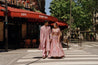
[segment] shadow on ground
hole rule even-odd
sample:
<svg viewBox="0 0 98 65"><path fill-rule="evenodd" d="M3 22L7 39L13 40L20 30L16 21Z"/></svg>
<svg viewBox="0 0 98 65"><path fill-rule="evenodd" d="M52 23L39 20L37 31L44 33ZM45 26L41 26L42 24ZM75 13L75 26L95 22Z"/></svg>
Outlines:
<svg viewBox="0 0 98 65"><path fill-rule="evenodd" d="M41 59L43 57L33 57L33 59Z"/></svg>

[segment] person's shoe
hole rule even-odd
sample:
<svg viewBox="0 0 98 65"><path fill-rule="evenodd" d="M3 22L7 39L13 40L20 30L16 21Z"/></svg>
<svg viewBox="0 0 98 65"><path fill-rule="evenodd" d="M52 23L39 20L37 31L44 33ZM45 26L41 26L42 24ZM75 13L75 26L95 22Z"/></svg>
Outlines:
<svg viewBox="0 0 98 65"><path fill-rule="evenodd" d="M47 56L43 56L43 59L47 58L45 57Z"/></svg>

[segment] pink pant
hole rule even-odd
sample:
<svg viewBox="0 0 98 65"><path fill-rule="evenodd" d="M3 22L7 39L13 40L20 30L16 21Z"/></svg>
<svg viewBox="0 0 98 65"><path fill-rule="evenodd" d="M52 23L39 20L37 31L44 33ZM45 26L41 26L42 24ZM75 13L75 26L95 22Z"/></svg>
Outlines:
<svg viewBox="0 0 98 65"><path fill-rule="evenodd" d="M45 47L43 50L43 56L46 57L47 56L47 52Z"/></svg>
<svg viewBox="0 0 98 65"><path fill-rule="evenodd" d="M41 54L45 57L49 55L46 54L49 54L49 50L47 50L47 47L45 43L45 46L43 50L43 54Z"/></svg>

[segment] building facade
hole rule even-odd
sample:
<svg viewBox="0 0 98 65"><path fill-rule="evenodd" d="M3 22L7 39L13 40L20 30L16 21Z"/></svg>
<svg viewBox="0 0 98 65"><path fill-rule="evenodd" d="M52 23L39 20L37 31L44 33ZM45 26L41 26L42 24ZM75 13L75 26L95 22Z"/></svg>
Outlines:
<svg viewBox="0 0 98 65"><path fill-rule="evenodd" d="M34 11L39 11L43 13L45 13L45 0L7 0L8 4L11 5L17 6L23 8L27 8ZM5 0L0 0L0 1L5 2Z"/></svg>
<svg viewBox="0 0 98 65"><path fill-rule="evenodd" d="M11 48L18 48L25 45L24 42L24 40L28 38L32 40L36 39L38 41L36 42L38 46L39 38L39 25L41 25L41 24L36 22L39 22L35 20L37 19L33 20L33 22L32 23L28 22L29 21L25 18L14 18L8 17L8 47ZM43 13L45 13L45 0L7 0L8 6L21 9L25 9L33 11L39 11ZM4 43L4 17L0 16L0 48L4 48L5 44ZM1 4L5 2L5 0L0 0L0 7L1 5Z"/></svg>

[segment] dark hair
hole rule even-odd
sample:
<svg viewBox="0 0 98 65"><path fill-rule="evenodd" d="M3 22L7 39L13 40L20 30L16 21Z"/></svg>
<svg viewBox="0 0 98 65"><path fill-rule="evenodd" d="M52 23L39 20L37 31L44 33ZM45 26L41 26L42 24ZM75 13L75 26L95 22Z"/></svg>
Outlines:
<svg viewBox="0 0 98 65"><path fill-rule="evenodd" d="M46 20L45 19L44 24L49 22Z"/></svg>
<svg viewBox="0 0 98 65"><path fill-rule="evenodd" d="M59 25L57 23L53 23L56 24L57 27Z"/></svg>

